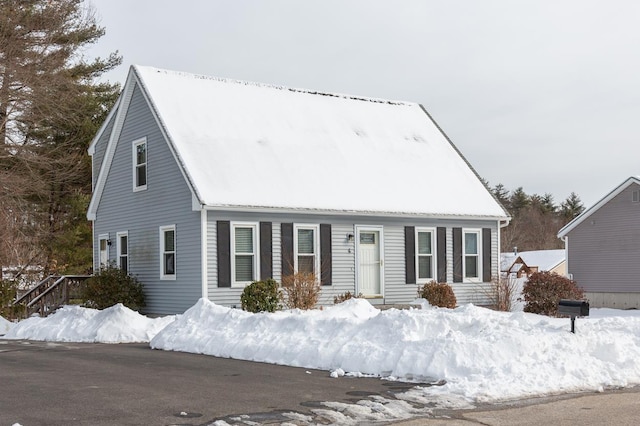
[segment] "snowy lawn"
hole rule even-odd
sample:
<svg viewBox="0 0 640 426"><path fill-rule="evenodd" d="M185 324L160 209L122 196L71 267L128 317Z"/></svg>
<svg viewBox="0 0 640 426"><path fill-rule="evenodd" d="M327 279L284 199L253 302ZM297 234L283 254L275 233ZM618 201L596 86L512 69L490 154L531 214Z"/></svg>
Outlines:
<svg viewBox="0 0 640 426"><path fill-rule="evenodd" d="M76 307L66 307L47 318L31 318L13 325L3 338L75 342L129 342L150 341L151 348L189 352L325 370L334 377L349 375L373 375L391 379L419 382L447 381L444 385L418 388L405 395L409 401L449 401L443 405L463 407L478 402L486 402L567 392L600 391L607 387L622 387L640 384L640 312L592 308L590 317L576 319L576 335L570 333L570 320L551 318L522 312L510 313L497 312L467 304L454 310L427 307L421 309L380 311L361 299L352 299L342 304L318 310L254 314L217 305L203 299L182 315L151 320L120 305L101 311Z"/></svg>

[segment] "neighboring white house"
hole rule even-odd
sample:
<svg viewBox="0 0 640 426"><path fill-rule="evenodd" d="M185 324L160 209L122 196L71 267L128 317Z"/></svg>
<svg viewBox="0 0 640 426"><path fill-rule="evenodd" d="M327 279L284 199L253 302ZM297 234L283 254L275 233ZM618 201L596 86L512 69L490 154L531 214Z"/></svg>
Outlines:
<svg viewBox="0 0 640 426"><path fill-rule="evenodd" d="M632 176L627 179L559 231L558 237L564 239L567 256L567 271L584 291L592 307L607 307L624 309L631 308L640 309L640 177Z"/></svg>
<svg viewBox="0 0 640 426"><path fill-rule="evenodd" d="M459 302L482 302L486 293L480 288L498 274L500 228L508 223L508 215L453 144L420 104L302 90L133 66L117 102L89 148L93 166L93 195L88 212L94 231L94 268L111 261L138 277L145 287L149 313L164 314L184 311L202 297L230 306L239 306L242 289L253 280L272 278L277 280L296 271L314 272L322 283L321 303L332 303L333 297L347 291L363 294L375 303L405 303L414 300L418 286L432 280L451 282Z"/></svg>

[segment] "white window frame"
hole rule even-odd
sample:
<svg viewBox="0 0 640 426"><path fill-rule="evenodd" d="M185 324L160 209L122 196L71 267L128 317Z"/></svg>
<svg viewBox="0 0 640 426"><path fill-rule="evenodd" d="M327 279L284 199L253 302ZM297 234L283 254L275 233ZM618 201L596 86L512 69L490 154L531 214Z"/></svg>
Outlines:
<svg viewBox="0 0 640 426"><path fill-rule="evenodd" d="M120 269L123 269L122 264L122 257L126 257L127 268L125 270L128 274L130 265L129 258L129 242L128 231L123 231L116 234L117 259L117 264ZM122 237L126 237L126 241L125 254L122 249L123 249L121 239L122 241Z"/></svg>
<svg viewBox="0 0 640 426"><path fill-rule="evenodd" d="M418 284L422 284L436 280L437 275L436 268L437 267L436 250L437 245L436 240L436 228L419 227L415 227L415 261L416 281ZM431 233L431 255L424 255L419 253L419 233ZM431 269L432 277L420 278L420 265L419 261L421 257L431 256Z"/></svg>
<svg viewBox="0 0 640 426"><path fill-rule="evenodd" d="M319 237L320 235L319 224L294 224L294 248L293 246L294 254L294 272L298 273L299 270L298 265L298 260L299 256L309 256L309 254L300 254L298 251L298 230L312 230L314 239L313 243L314 257L314 273L317 278L320 279L321 270L320 269L320 246Z"/></svg>
<svg viewBox="0 0 640 426"><path fill-rule="evenodd" d="M478 283L482 282L483 271L482 270L482 229L463 229L462 234L462 260L463 278L463 282L472 283ZM477 234L477 254L466 254L466 234ZM466 266L466 260L467 256L475 256L477 263L477 276L473 277L467 277Z"/></svg>
<svg viewBox="0 0 640 426"><path fill-rule="evenodd" d="M110 244L109 237L109 233L100 234L98 238L98 268L107 267L109 264L109 248ZM102 250L101 243L103 241L105 241L105 250ZM103 262L103 253L105 253L106 257Z"/></svg>
<svg viewBox="0 0 640 426"><path fill-rule="evenodd" d="M161 226L159 229L160 239L159 252L160 280L176 280L177 272L177 237L176 226L174 223L173 225ZM174 257L174 274L165 274L165 254L170 254L168 253L173 253ZM165 233L168 231L173 231L174 239L174 251L165 251Z"/></svg>
<svg viewBox="0 0 640 426"><path fill-rule="evenodd" d="M146 190L148 181L148 159L149 161L148 153L149 155L148 148L147 139L146 137L139 139L132 142L132 178L133 190L134 192ZM137 150L138 146L145 144L145 162L140 164L137 163ZM145 169L145 185L138 185L137 176L137 169L143 165Z"/></svg>
<svg viewBox="0 0 640 426"><path fill-rule="evenodd" d="M244 287L259 279L259 270L260 266L259 251L259 224L256 222L231 222L230 227L230 238L231 254L230 258L231 268L231 287ZM235 239L235 228L251 228L253 233L253 276L251 281L236 281L236 260ZM247 255L247 253L239 253L242 255Z"/></svg>

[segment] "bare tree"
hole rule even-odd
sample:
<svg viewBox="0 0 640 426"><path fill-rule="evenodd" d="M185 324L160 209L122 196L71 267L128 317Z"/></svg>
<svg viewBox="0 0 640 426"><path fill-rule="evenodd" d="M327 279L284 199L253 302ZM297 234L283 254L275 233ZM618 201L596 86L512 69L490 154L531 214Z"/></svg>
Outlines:
<svg viewBox="0 0 640 426"><path fill-rule="evenodd" d="M6 225L0 243L0 265L37 263L50 270L60 266L53 251L61 238L70 228L87 227L86 221L78 221L78 212L83 210L90 192L90 169L86 149L118 91L118 85L94 83L97 77L121 63L117 52L104 59L85 60L82 49L96 42L105 32L97 25L94 13L82 0L3 0L0 4L0 190L3 215L0 221Z"/></svg>

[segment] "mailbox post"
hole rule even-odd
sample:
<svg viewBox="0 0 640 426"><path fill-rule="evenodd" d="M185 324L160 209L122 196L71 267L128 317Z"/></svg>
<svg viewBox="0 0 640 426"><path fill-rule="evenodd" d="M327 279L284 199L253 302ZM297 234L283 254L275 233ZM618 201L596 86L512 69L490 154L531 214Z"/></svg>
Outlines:
<svg viewBox="0 0 640 426"><path fill-rule="evenodd" d="M571 332L575 334L575 320L576 316L589 316L589 304L587 301L577 300L561 299L558 304L558 314L565 315L569 315L571 318Z"/></svg>

